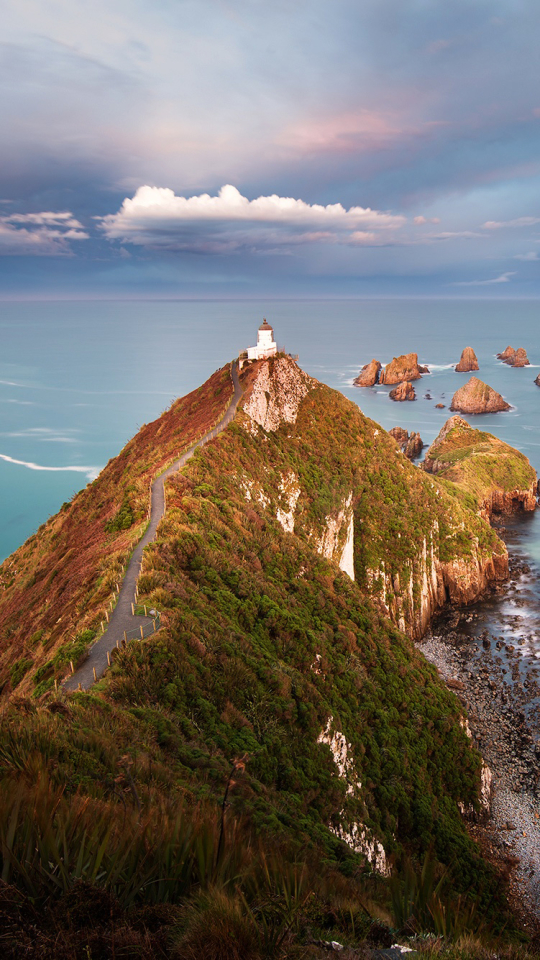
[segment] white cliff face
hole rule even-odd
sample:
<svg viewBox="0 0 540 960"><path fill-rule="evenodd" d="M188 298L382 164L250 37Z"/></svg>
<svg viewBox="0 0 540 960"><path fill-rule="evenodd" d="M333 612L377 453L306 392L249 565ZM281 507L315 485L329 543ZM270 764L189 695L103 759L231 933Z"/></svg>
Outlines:
<svg viewBox="0 0 540 960"><path fill-rule="evenodd" d="M299 478L292 470L290 473L283 475L279 487L281 495L281 499L286 505L288 509L277 508L277 519L285 531L290 532L294 532L294 520L296 507L301 491L299 484Z"/></svg>
<svg viewBox="0 0 540 960"><path fill-rule="evenodd" d="M374 870L383 875L389 875L390 871L383 846L370 832L366 826L361 823L347 823L343 820L340 824L328 826L332 833L344 842L355 852L364 855ZM320 733L317 742L326 744L330 749L338 772L338 776L347 783L346 795L357 795L361 789L361 782L357 777L351 744L347 741L343 733L337 730L332 730L333 719L330 715L325 729ZM339 816L344 818L344 810Z"/></svg>
<svg viewBox="0 0 540 960"><path fill-rule="evenodd" d="M300 404L309 391L317 385L317 381L311 378L296 366L295 362L285 357L281 357L271 362L265 361L261 363L249 397L242 408L252 422L251 432L257 433L257 425L266 431L276 431L283 422L295 424Z"/></svg>
<svg viewBox="0 0 540 960"><path fill-rule="evenodd" d="M329 746L340 777L347 781L347 795L352 794L357 790L361 790L361 782L356 779L355 766L351 752L352 748L351 744L347 742L343 734L336 730L332 733L331 732L333 721L332 715L328 720L326 728L320 734L317 739L317 743L324 743Z"/></svg>
<svg viewBox="0 0 540 960"><path fill-rule="evenodd" d="M346 827L342 826L330 827L331 831L350 847L354 852L364 855L374 871L384 876L389 876L391 872L384 848L380 842L370 834L367 827L360 823L354 823Z"/></svg>
<svg viewBox="0 0 540 960"><path fill-rule="evenodd" d="M264 508L268 507L270 503L269 499L265 494L261 486L249 478L245 476L239 480L239 485L247 502L259 503Z"/></svg>
<svg viewBox="0 0 540 960"><path fill-rule="evenodd" d="M338 558L339 567L353 580L355 579L354 568L354 520L352 506L352 492L337 514L326 518L326 528L317 543L317 551L330 561Z"/></svg>

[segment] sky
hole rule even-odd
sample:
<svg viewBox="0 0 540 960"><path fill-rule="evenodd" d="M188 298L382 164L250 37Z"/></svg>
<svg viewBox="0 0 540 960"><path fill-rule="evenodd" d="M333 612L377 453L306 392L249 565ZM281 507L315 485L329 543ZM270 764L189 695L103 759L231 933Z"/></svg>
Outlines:
<svg viewBox="0 0 540 960"><path fill-rule="evenodd" d="M0 54L0 299L339 297L540 297L540 59L538 52L540 5L534 0L250 0L3 0Z"/></svg>

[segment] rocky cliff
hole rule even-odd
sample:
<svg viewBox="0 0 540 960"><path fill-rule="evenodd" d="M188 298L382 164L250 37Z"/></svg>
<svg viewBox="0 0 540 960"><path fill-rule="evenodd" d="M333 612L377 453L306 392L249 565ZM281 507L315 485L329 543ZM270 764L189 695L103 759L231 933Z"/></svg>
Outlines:
<svg viewBox="0 0 540 960"><path fill-rule="evenodd" d="M380 373L379 378L379 383L391 385L418 379L424 374L429 373L429 368L418 364L418 357L417 353L410 353L393 359Z"/></svg>
<svg viewBox="0 0 540 960"><path fill-rule="evenodd" d="M462 417L454 416L447 421L426 454L423 466L426 471L453 482L474 496L482 515L489 519L495 513L511 513L522 510L531 511L536 507L537 480L535 471L525 456L491 434L474 429Z"/></svg>
<svg viewBox="0 0 540 960"><path fill-rule="evenodd" d="M409 460L416 460L420 455L423 448L423 443L419 433L413 431L410 434L406 429L395 426L388 432L396 441L399 447Z"/></svg>
<svg viewBox="0 0 540 960"><path fill-rule="evenodd" d="M382 364L374 358L369 363L363 366L360 372L353 382L355 386L362 387L370 387L376 384L378 381Z"/></svg>
<svg viewBox="0 0 540 960"><path fill-rule="evenodd" d="M479 414L510 410L512 406L506 402L501 395L491 387L475 377L471 377L466 384L455 392L449 410L472 414Z"/></svg>
<svg viewBox="0 0 540 960"><path fill-rule="evenodd" d="M475 371L479 369L478 361L474 350L470 347L466 347L462 352L460 360L455 368L455 372L466 372Z"/></svg>

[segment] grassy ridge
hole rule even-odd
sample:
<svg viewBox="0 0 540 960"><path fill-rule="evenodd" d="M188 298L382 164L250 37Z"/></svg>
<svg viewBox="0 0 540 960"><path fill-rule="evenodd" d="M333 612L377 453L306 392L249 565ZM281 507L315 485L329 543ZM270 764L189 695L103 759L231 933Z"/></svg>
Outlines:
<svg viewBox="0 0 540 960"><path fill-rule="evenodd" d="M29 693L44 680L52 682L52 675L62 676L71 659L77 660L82 653L80 639L86 630L95 636L129 555L142 534L148 514L150 483L165 466L177 457L220 418L232 395L232 384L228 366L217 372L201 387L176 402L155 422L144 426L114 459L109 462L96 480L81 491L0 566L0 687L6 692L15 687ZM67 649L71 643L74 649L63 665L57 661L61 645Z"/></svg>

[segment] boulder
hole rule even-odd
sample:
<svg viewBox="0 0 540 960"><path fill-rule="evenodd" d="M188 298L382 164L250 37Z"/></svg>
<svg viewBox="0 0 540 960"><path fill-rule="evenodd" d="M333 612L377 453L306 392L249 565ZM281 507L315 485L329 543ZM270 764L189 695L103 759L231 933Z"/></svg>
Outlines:
<svg viewBox="0 0 540 960"><path fill-rule="evenodd" d="M420 378L422 374L429 373L428 367L419 365L417 353L411 353L395 358L380 372L379 381L382 384L387 384L391 385L414 380Z"/></svg>
<svg viewBox="0 0 540 960"><path fill-rule="evenodd" d="M474 351L471 347L466 347L462 352L460 360L455 368L455 372L468 372L478 370L479 368L478 360Z"/></svg>
<svg viewBox="0 0 540 960"><path fill-rule="evenodd" d="M540 373L535 379L534 381L536 385L540 386Z"/></svg>
<svg viewBox="0 0 540 960"><path fill-rule="evenodd" d="M514 367L522 367L530 364L525 349L521 347L516 350L509 346L505 350L503 353L497 354L497 358L502 360L505 363Z"/></svg>
<svg viewBox="0 0 540 960"><path fill-rule="evenodd" d="M391 400L398 401L412 401L416 400L416 395L412 383L406 381L401 383L391 391L389 395Z"/></svg>
<svg viewBox="0 0 540 960"><path fill-rule="evenodd" d="M415 432L408 433L408 431L403 428L396 426L388 432L396 441L398 445L407 458L411 460L417 459L421 454L423 447L423 443L419 433Z"/></svg>
<svg viewBox="0 0 540 960"><path fill-rule="evenodd" d="M441 403L438 403L435 405L436 409L444 409L445 407L445 405Z"/></svg>
<svg viewBox="0 0 540 960"><path fill-rule="evenodd" d="M379 378L379 374L382 364L374 358L368 364L364 365L357 376L354 381L354 385L360 387L370 387L376 384Z"/></svg>
<svg viewBox="0 0 540 960"><path fill-rule="evenodd" d="M511 408L499 393L476 377L471 377L467 383L454 393L449 410L472 414L489 413L508 410Z"/></svg>

